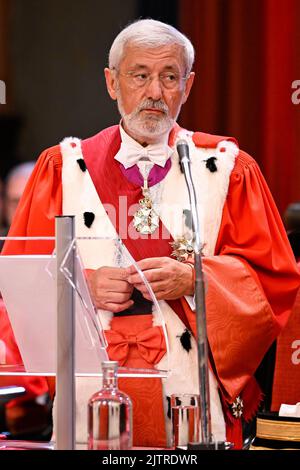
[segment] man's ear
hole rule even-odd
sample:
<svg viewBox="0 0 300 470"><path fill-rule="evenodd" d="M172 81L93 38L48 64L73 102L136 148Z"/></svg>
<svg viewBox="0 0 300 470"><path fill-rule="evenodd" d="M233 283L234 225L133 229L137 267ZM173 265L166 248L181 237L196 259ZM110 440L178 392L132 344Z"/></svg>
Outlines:
<svg viewBox="0 0 300 470"><path fill-rule="evenodd" d="M182 101L182 104L184 104L187 100L191 90L194 80L195 76L195 72L191 72L189 76L186 81L185 85L185 89Z"/></svg>
<svg viewBox="0 0 300 470"><path fill-rule="evenodd" d="M108 68L105 68L104 71L106 82L107 89L110 96L113 100L116 100L117 99L116 90L117 82L116 75L116 71Z"/></svg>

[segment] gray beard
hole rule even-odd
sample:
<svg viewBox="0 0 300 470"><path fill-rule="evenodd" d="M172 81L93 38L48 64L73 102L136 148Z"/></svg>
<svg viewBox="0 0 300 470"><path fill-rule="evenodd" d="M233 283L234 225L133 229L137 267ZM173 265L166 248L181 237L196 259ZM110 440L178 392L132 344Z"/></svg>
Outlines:
<svg viewBox="0 0 300 470"><path fill-rule="evenodd" d="M143 117L140 112L139 108L134 109L131 114L126 114L123 107L122 100L119 92L117 92L117 100L119 112L127 130L134 136L146 141L153 142L156 140L169 133L173 126L177 118L173 119L168 114L168 109L166 105L162 106L153 102L154 106L158 109L164 109L165 114L161 116L151 116Z"/></svg>

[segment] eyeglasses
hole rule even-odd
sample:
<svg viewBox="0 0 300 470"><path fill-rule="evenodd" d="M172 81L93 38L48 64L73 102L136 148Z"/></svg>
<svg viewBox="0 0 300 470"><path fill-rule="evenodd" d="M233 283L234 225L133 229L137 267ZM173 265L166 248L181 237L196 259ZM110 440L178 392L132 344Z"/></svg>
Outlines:
<svg viewBox="0 0 300 470"><path fill-rule="evenodd" d="M116 69L113 69L120 75L127 79L129 86L134 89L141 88L149 85L155 77L149 73L145 72L128 72L123 74ZM183 81L184 81L189 77L183 77L173 72L165 72L158 75L158 78L162 86L167 89L172 90L178 89Z"/></svg>

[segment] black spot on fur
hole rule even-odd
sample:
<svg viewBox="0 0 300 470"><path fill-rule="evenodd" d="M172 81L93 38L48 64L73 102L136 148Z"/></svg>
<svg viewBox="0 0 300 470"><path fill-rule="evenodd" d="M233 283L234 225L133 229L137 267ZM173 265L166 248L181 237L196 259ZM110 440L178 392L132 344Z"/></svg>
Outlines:
<svg viewBox="0 0 300 470"><path fill-rule="evenodd" d="M186 328L184 332L180 337L180 341L182 345L183 348L188 352L192 349L191 342L191 334L189 330L187 329Z"/></svg>
<svg viewBox="0 0 300 470"><path fill-rule="evenodd" d="M88 169L87 168L84 160L81 158L82 159L77 159L77 162L81 170L84 172Z"/></svg>
<svg viewBox="0 0 300 470"><path fill-rule="evenodd" d="M212 157L206 160L206 166L209 170L211 172L215 172L217 171L217 167L215 163L215 159L216 161L217 159L216 157Z"/></svg>
<svg viewBox="0 0 300 470"><path fill-rule="evenodd" d="M95 218L95 217L94 213L90 212L84 212L83 217L84 215L84 222L87 227L90 228Z"/></svg>

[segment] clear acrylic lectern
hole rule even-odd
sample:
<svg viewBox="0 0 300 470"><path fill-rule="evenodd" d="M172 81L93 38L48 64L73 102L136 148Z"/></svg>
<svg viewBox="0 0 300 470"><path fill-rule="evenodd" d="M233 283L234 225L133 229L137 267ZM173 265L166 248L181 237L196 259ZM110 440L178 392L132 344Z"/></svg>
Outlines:
<svg viewBox="0 0 300 470"><path fill-rule="evenodd" d="M76 432L76 420L84 420L86 414L88 395L101 388L101 362L108 359L106 334L113 314L108 311L96 309L90 296L85 270L100 268L104 266L123 267L133 266L144 284L151 299L151 312L161 326L166 346L166 353L162 362L164 368L136 368L120 367L118 376L132 378L167 377L169 373L169 345L165 322L158 303L148 282L136 263L120 239L94 237L76 238L74 231L74 217L70 216L56 217L56 237L6 237L7 254L0 256L0 289L16 342L22 358L22 363L6 363L4 358L0 363L0 375L12 376L56 376L55 417L55 449L74 450L78 441L84 448L84 428ZM97 261L97 267L92 262L94 252L98 261L103 253L103 264ZM77 402L84 390L87 398L84 411L84 400ZM36 448L35 443L28 443L27 448Z"/></svg>

